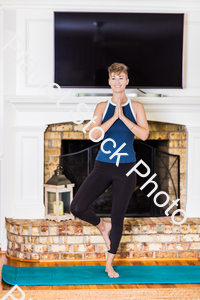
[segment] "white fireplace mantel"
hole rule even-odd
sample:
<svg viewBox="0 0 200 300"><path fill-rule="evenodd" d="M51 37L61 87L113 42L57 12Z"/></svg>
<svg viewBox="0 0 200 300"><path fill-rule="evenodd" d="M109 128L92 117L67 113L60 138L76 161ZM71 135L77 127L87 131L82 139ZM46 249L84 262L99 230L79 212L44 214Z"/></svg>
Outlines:
<svg viewBox="0 0 200 300"><path fill-rule="evenodd" d="M62 97L65 95L64 93L59 96L52 95L48 96L34 96L36 95L31 96L27 95L28 96L16 96L8 95L4 97L5 100L11 102L15 106L18 111L26 111L30 109L36 109L40 110L41 108L48 109L53 109L57 108L64 107L69 109L69 104L72 108L76 105L81 102L88 104L89 106L94 105L102 101L106 101L110 96L95 96L75 97L71 97L66 95L62 101ZM173 96L155 97L130 97L127 92L127 96L133 100L143 103L143 105L147 106L146 110L155 110L160 111L164 109L172 110L172 106L176 111L184 110L190 110L195 111L196 109L200 109L200 96L177 96L171 97Z"/></svg>
<svg viewBox="0 0 200 300"><path fill-rule="evenodd" d="M96 104L102 101L106 101L108 98L107 96L85 97L67 97L62 100L62 96L5 96L5 101L12 103L13 107L15 108L18 115L17 125L30 123L29 116L35 116L37 112L37 119L34 119L34 123L39 124L44 124L59 123L73 120L70 119L70 111L76 113L78 103L86 103L91 113L88 113L85 107L81 105L81 111L84 113L85 119L91 118ZM182 97L130 97L132 100L141 102L144 106L148 120L157 121L194 126L200 125L200 96Z"/></svg>
<svg viewBox="0 0 200 300"><path fill-rule="evenodd" d="M4 101L4 165L2 177L3 194L1 199L5 199L3 205L2 220L6 217L21 219L36 219L44 218L44 204L43 195L44 191L43 187L44 181L44 134L46 127L50 124L62 123L72 121L70 110L74 112L74 120L80 120L79 116L77 112L77 104L82 103L87 104L88 110L82 105L81 112L83 111L83 120L89 120L92 118L94 109L97 103L102 101L106 101L109 97L80 97L66 98L59 104L60 97L34 96L5 96ZM188 217L200 217L200 204L199 183L200 157L199 153L200 145L200 97L162 97L158 98L146 97L137 97L133 100L141 102L144 106L148 120L185 125L187 133L187 160L186 197L185 210Z"/></svg>
<svg viewBox="0 0 200 300"><path fill-rule="evenodd" d="M89 112L82 106L84 120L89 120L92 118L94 109L97 103L101 101L106 101L109 97L76 97L65 99L59 104L59 97L23 96L5 96L5 130L4 156L6 168L4 171L4 199L7 199L10 204L4 212L6 217L35 219L44 217L43 193L44 163L44 132L48 124L62 123L72 121L70 110L74 112L77 119L76 109L78 103L85 103L89 108ZM141 102L144 106L148 120L186 125L187 134L187 199L185 207L186 212L189 217L200 217L200 195L198 190L199 182L200 158L199 154L200 144L200 97L161 97L157 98L149 97L137 97L133 100Z"/></svg>

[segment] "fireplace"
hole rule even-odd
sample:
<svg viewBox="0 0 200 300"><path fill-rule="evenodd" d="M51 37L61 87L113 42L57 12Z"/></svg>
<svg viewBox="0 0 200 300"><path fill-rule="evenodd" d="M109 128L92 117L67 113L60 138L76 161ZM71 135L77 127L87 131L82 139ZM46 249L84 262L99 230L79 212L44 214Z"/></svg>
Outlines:
<svg viewBox="0 0 200 300"><path fill-rule="evenodd" d="M172 200L181 199L181 204L172 208L169 213L171 215L173 211L183 206L185 201L184 186L185 188L185 168L182 166L185 161L185 139L186 141L185 127L180 125L149 121L150 132L148 140L143 142L136 138L134 145L138 162L141 158L151 168L151 174L146 178L137 177L137 184L132 196L126 213L126 217L154 217L165 216L165 210L171 205ZM101 143L94 143L89 139L88 132L84 134L82 129L88 121L85 121L82 125L77 125L70 122L62 124L53 124L48 126L45 135L45 143L46 147L45 152L45 182L52 175L52 171L56 168L59 163L63 166L66 177L70 179L71 182L75 183L74 196L81 184L93 168L94 162ZM101 217L110 217L112 202L112 185L89 207L95 211L95 213ZM162 207L156 206L153 201L153 197L159 191L164 191L169 195L170 201L166 206ZM141 191L140 188L155 172L158 176L154 179L158 184L158 190L149 197L146 195L154 188L151 183ZM158 201L160 204L165 202L166 198L164 195L160 195Z"/></svg>
<svg viewBox="0 0 200 300"><path fill-rule="evenodd" d="M106 101L107 97L102 96L94 97L77 97L69 96L59 102L60 96L47 96L42 97L17 95L19 96L5 96L4 115L5 124L4 131L4 155L3 162L5 167L1 169L2 203L1 207L2 249L6 249L7 240L4 225L5 215L7 218L22 219L44 219L44 191L43 184L51 177L53 172L58 166L61 153L61 143L62 139L70 139L79 140L84 139L89 140L88 132L83 133L82 128L86 125L87 121L79 125L73 124L70 110L75 111L75 117L78 121L77 104L81 102L88 104L89 110L83 110L83 120L91 120L96 105L101 101ZM144 106L150 128L149 140L168 140L168 152L172 154L180 155L180 207L185 210L188 217L199 217L200 212L199 197L199 177L200 161L199 157L200 139L199 97L170 97L161 98L147 97L135 97L134 100L141 102ZM173 193L172 187L170 183L169 188L169 194Z"/></svg>
<svg viewBox="0 0 200 300"><path fill-rule="evenodd" d="M175 196L174 200L180 197L180 155L174 155L160 149L158 148L162 148L168 149L168 141L162 140L153 140L145 142L136 140L134 143L134 148L137 155L137 162L141 159L148 165L151 171L150 175L146 178L143 178L137 175L137 184L133 193L126 213L126 217L152 217L165 216L165 211L171 203L170 200L167 205L160 207L154 204L153 199L155 192L149 197L147 196L153 188L150 184L142 190L140 188L155 172L157 175L155 180L158 184L158 191L163 191L169 194L170 184L174 193L169 195L172 201L172 196ZM75 183L74 194L75 195L81 185L92 170L94 165L95 159L101 143L96 143L86 140L73 140L62 140L62 147L60 159L60 164L64 169L64 173L71 182ZM104 193L91 204L90 208L100 217L110 217L112 205L112 186L110 186ZM158 199L160 204L164 203L166 199L164 195ZM141 166L137 169L142 173L145 173L145 168ZM153 146L157 144L157 148ZM180 202L178 207L180 209ZM169 212L172 214L173 210Z"/></svg>

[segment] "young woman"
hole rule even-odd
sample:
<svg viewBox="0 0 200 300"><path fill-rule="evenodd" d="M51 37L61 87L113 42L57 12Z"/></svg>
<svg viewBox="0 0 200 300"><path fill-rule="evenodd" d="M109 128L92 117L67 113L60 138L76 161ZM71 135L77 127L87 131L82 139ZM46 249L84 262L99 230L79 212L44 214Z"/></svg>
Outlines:
<svg viewBox="0 0 200 300"><path fill-rule="evenodd" d="M113 96L110 100L97 104L94 114L96 117L95 124L91 124L90 129L97 126L102 128L105 134L103 141L106 141L98 152L93 170L82 184L75 196L71 204L70 210L75 216L92 224L99 229L105 241L108 251L106 266L106 271L109 277L118 277L119 275L113 268L113 261L115 256L121 239L123 228L123 220L132 194L136 185L136 173L132 172L128 177L126 174L136 163L136 158L133 144L135 135L141 139L146 140L149 134L149 130L145 112L142 104L127 98L125 93L125 89L129 82L128 75L128 67L120 63L114 63L108 68L109 76L109 84L113 92ZM111 184L113 197L111 213L111 223L99 218L92 210L88 209L91 203L103 193ZM101 130L95 129L91 135L94 140L98 139L102 134ZM119 151L115 151L124 143L126 143Z"/></svg>

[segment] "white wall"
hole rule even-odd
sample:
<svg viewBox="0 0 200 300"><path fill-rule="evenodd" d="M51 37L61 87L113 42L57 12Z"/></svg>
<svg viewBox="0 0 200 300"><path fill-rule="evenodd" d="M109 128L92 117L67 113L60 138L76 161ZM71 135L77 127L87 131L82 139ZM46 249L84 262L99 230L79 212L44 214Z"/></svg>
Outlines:
<svg viewBox="0 0 200 300"><path fill-rule="evenodd" d="M1 241L3 233L2 231L3 229L3 221L2 223L3 217L3 188L2 184L3 170L3 67L0 67L0 241ZM0 49L2 49L3 43L3 12L0 8ZM0 53L0 66L3 66L3 58L1 50Z"/></svg>
<svg viewBox="0 0 200 300"><path fill-rule="evenodd" d="M25 137L27 130L33 132L34 137L39 136L38 144L41 144L44 127L37 115L40 116L39 105L35 109L33 103L39 98L45 103L49 98L48 94L53 95L54 91L52 88L47 94L46 85L53 83L53 11L108 11L185 13L184 54L184 89L163 89L143 90L152 93L162 93L168 96L183 96L188 97L188 102L193 101L190 97L195 96L200 96L200 60L199 56L200 50L200 1L175 1L171 0L165 1L160 0L153 1L149 0L143 1L126 0L122 1L114 0L89 1L75 0L72 1L56 0L47 1L43 0L37 2L28 0L3 0L0 15L0 49L2 41L2 33L4 33L4 39L3 44L8 46L0 53L0 178L1 240L5 243L4 217L13 217L15 211L22 209L26 210L26 202L17 202L24 190L18 183L20 183L18 168L20 165L17 158L24 153L19 151L31 148L33 140L27 139L23 145L16 138L20 136ZM64 90L72 98L77 92L84 91L79 89ZM27 105L17 106L22 98L22 102L31 102L29 109ZM148 113L149 119L154 119L154 112L150 109ZM28 62L32 72L27 72L24 68ZM192 103L199 108L199 98ZM38 129L30 129L37 122ZM37 109L37 113L31 113L30 106L32 110ZM163 97L156 102L165 102ZM41 163L41 157L38 157L37 164ZM30 196L26 201L35 201ZM15 186L10 186L10 182L15 182ZM13 39L12 46L7 44ZM198 202L197 195L195 191L196 203ZM145 105L148 110L148 99ZM200 110L196 110L195 119L199 111ZM40 134L37 134L36 130L41 130ZM196 210L192 208L191 215ZM41 182L38 189L41 191ZM41 208L39 204L35 209ZM162 111L158 114L162 117ZM29 129L25 126L29 123ZM31 215L31 209L27 213ZM12 104L9 101L12 97ZM26 118L24 113L27 110ZM178 114L178 109L174 114ZM26 197L27 189L24 194ZM15 98L18 104L15 104ZM194 125L193 120L190 123ZM173 113L173 103L172 108Z"/></svg>

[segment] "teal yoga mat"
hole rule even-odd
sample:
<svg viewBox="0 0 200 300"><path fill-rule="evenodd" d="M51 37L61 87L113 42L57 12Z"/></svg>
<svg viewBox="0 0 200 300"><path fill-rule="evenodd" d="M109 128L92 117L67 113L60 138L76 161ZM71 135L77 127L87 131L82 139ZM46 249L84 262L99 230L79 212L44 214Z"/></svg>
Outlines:
<svg viewBox="0 0 200 300"><path fill-rule="evenodd" d="M110 278L105 271L105 266L83 266L61 267L14 267L7 265L3 265L2 272L2 277L4 281L11 285L64 285L73 285L96 284L160 284L196 283L200 283L200 265L190 265L154 266L156 265L148 266L114 266L114 270L121 275L117 278Z"/></svg>

